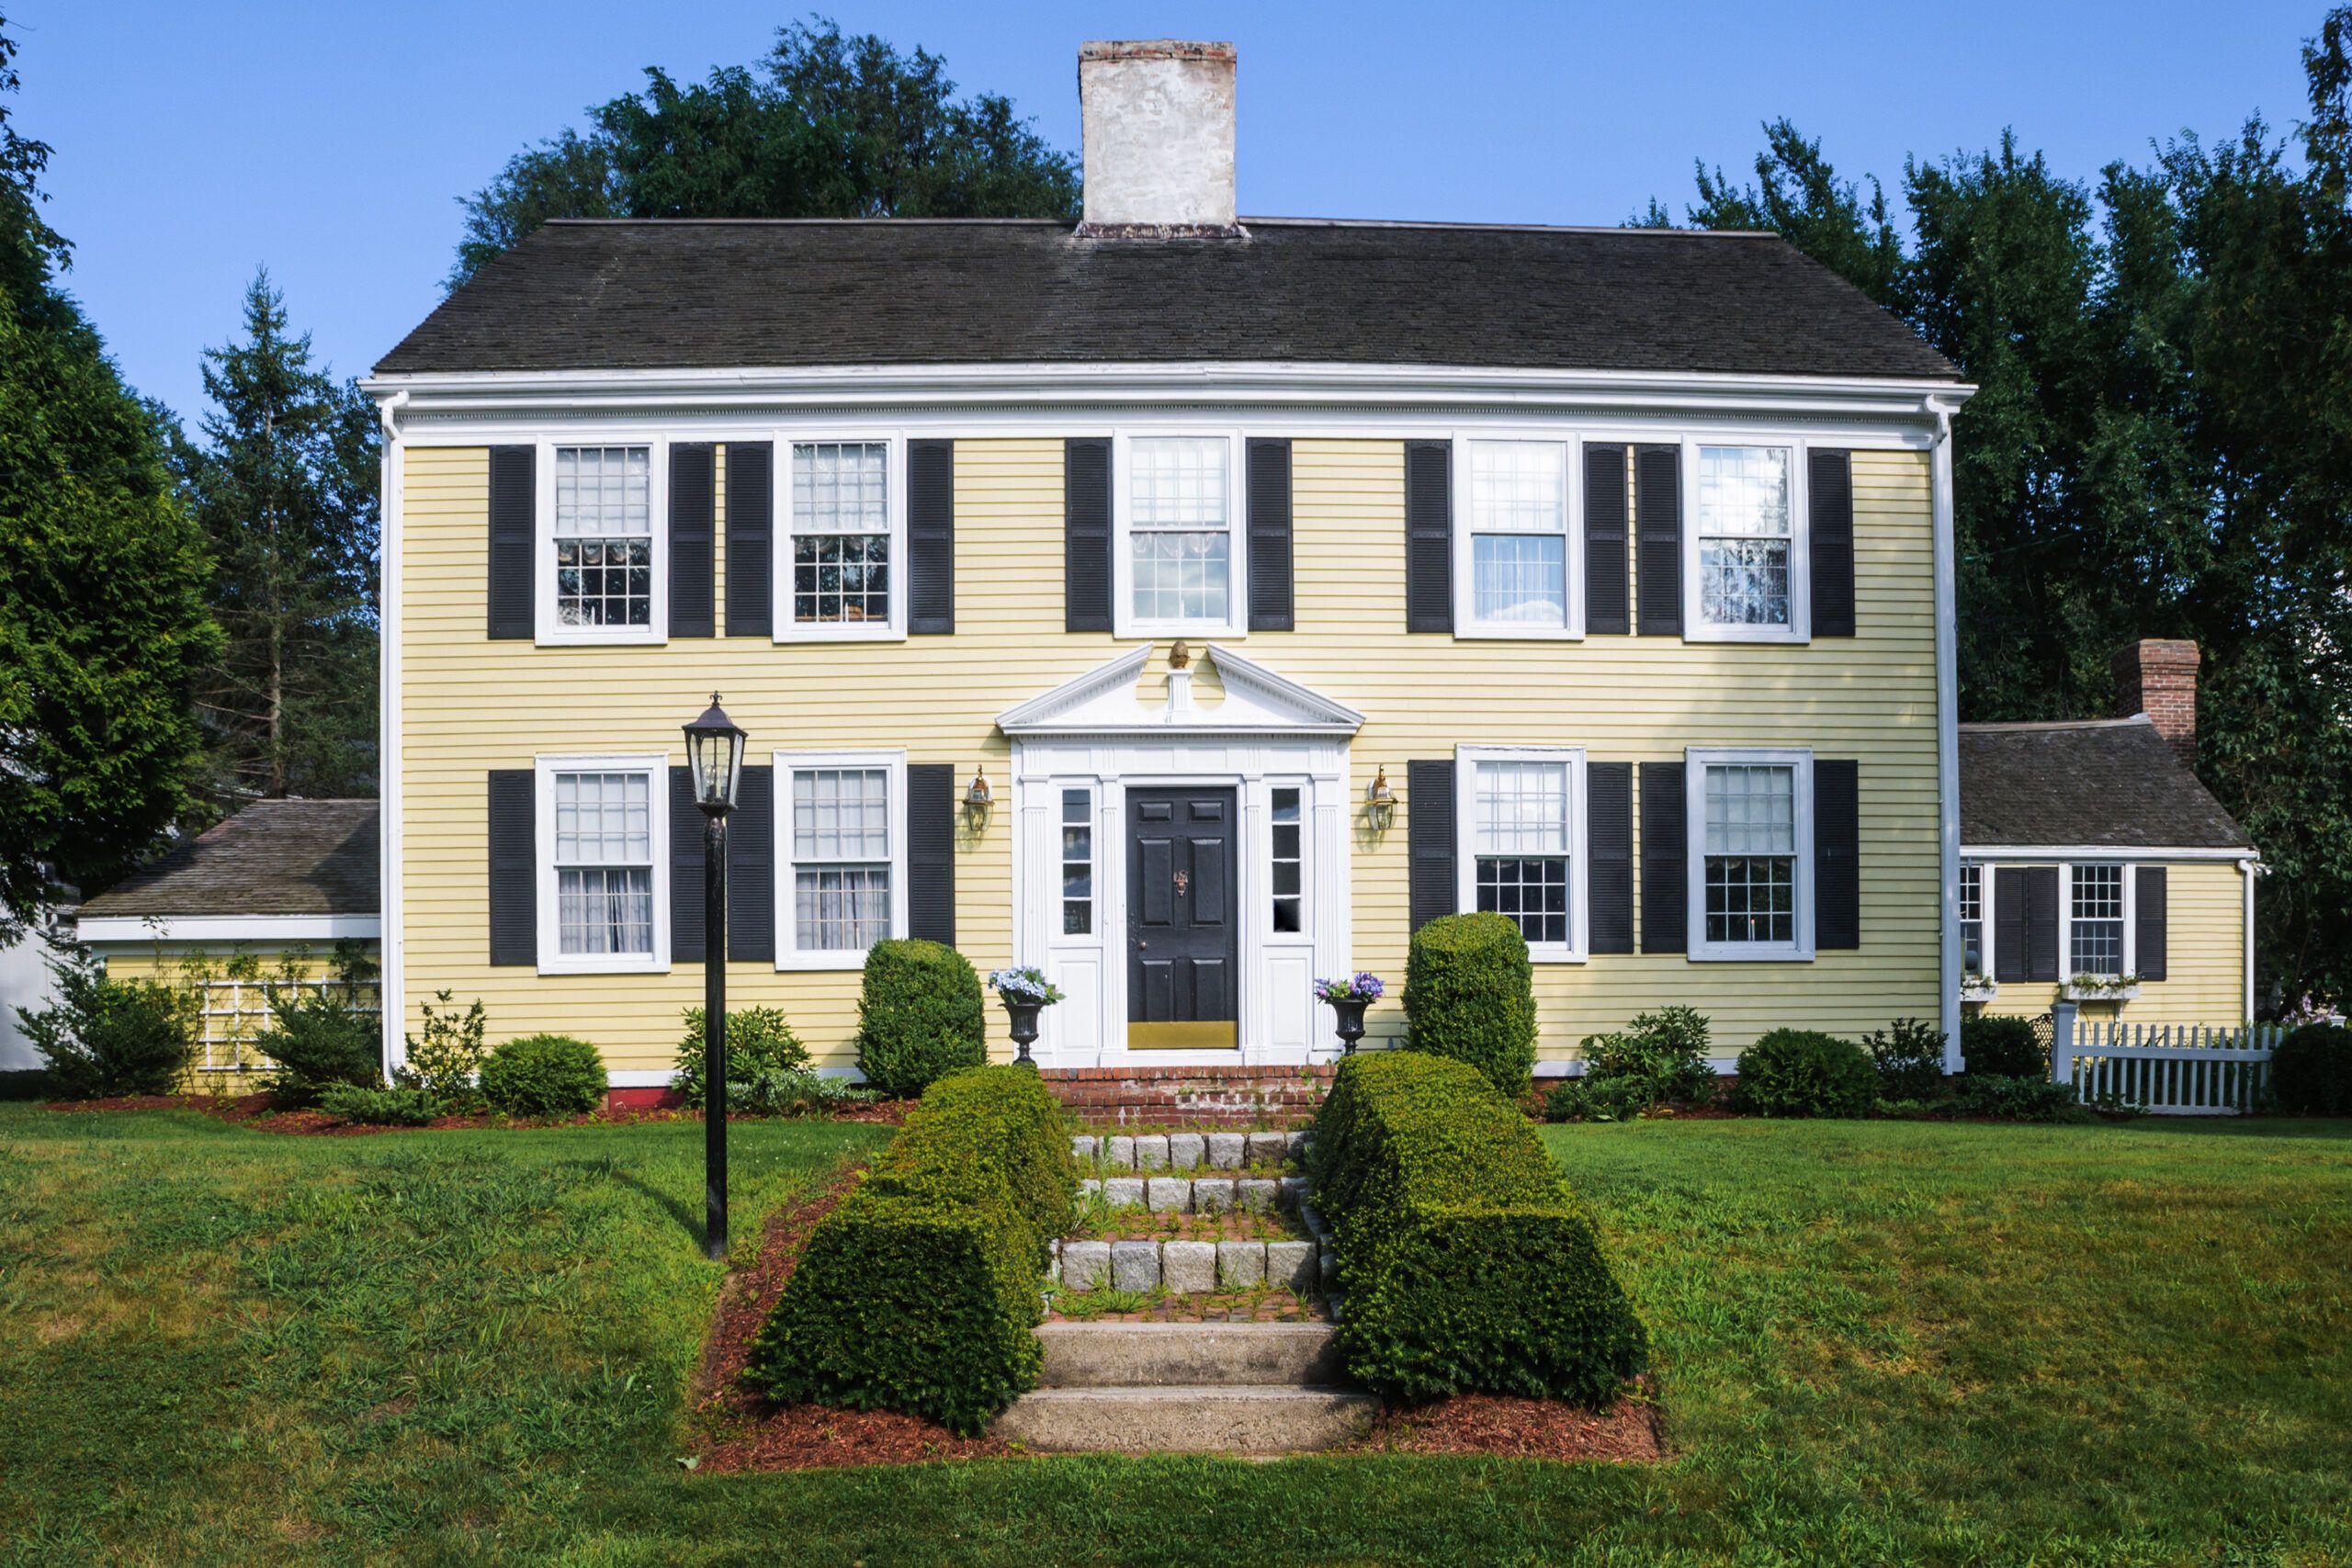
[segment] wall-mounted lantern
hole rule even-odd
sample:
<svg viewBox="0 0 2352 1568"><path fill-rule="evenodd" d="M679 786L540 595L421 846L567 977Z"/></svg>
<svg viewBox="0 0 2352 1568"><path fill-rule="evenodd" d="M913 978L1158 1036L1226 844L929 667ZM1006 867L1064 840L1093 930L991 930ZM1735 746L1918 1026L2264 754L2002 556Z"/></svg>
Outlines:
<svg viewBox="0 0 2352 1568"><path fill-rule="evenodd" d="M1385 833L1393 824L1396 799L1385 776L1385 763L1376 770L1375 779L1367 786L1365 815L1367 827L1374 833Z"/></svg>
<svg viewBox="0 0 2352 1568"><path fill-rule="evenodd" d="M965 793L963 800L964 812L968 828L976 833L986 829L992 813L993 795L991 787L985 775L984 765L976 765L976 772Z"/></svg>

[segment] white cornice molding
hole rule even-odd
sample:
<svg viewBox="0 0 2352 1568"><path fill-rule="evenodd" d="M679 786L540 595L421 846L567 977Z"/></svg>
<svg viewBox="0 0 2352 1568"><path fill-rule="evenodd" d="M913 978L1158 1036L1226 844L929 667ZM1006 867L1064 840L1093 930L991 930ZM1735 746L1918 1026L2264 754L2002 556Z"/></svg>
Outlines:
<svg viewBox="0 0 2352 1568"><path fill-rule="evenodd" d="M1208 645L1207 655L1218 672L1225 700L1211 709L1181 703L1147 707L1136 695L1136 685L1157 646L1148 643L998 716L998 728L1012 738L1262 737L1353 736L1365 721L1361 713L1216 644Z"/></svg>

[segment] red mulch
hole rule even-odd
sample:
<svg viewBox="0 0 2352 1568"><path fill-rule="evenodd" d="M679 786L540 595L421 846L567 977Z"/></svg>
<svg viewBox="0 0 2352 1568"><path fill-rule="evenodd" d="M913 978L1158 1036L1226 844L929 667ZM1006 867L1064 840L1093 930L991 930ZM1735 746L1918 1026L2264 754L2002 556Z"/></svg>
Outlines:
<svg viewBox="0 0 2352 1568"><path fill-rule="evenodd" d="M1384 1411L1359 1451L1430 1454L1477 1454L1569 1461L1658 1462L1667 1457L1652 1404L1640 1397L1624 1397L1601 1413L1555 1401L1466 1393L1412 1408Z"/></svg>
<svg viewBox="0 0 2352 1568"><path fill-rule="evenodd" d="M235 1096L215 1095L133 1096L51 1103L49 1110L64 1113L185 1109L254 1130L287 1134L341 1136L452 1129L534 1129L702 1121L702 1112L697 1108L610 1105L597 1111L559 1118L520 1122L484 1112L442 1116L421 1127L356 1124L338 1121L317 1110L274 1110L272 1095L266 1091ZM901 1100L854 1107L829 1113L824 1120L898 1126L914 1101ZM731 1122L758 1119L739 1113L729 1118Z"/></svg>

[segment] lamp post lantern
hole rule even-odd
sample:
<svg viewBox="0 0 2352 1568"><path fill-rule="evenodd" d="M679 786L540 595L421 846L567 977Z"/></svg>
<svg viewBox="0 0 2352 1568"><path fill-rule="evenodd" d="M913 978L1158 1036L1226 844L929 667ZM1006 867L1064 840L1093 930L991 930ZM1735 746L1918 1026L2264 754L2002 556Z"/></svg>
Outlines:
<svg viewBox="0 0 2352 1568"><path fill-rule="evenodd" d="M713 1260L723 1257L728 1244L728 1178L726 1122L725 976L728 947L727 818L735 801L747 735L722 712L715 691L710 707L684 728L695 802L705 814L706 896L705 946L706 1224L705 1252Z"/></svg>

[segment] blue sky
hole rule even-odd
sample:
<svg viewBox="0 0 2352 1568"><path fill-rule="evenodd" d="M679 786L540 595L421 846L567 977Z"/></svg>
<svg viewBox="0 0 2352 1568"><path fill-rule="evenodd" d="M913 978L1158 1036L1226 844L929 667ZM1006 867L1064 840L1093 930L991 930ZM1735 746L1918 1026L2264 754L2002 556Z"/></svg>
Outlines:
<svg viewBox="0 0 2352 1568"><path fill-rule="evenodd" d="M2075 4L1678 6L1335 3L981 5L905 2L837 6L835 20L943 54L960 85L1006 93L1056 143L1077 149L1075 47L1082 38L1179 36L1234 39L1239 50L1238 187L1244 213L1612 224L1657 194L1682 210L1694 157L1744 172L1768 118L1790 115L1849 174L1898 175L1905 155L1986 146L2007 126L2079 178L2188 128L2218 138L2257 109L2283 127L2303 110L2298 45L2321 21L2320 4ZM242 285L265 262L338 372L362 372L436 302L459 228L455 197L483 184L510 153L636 84L648 63L687 75L759 57L792 10L719 0L363 6L332 0L12 0L6 9L26 85L16 105L19 130L52 144L50 220L77 245L69 278L134 386L192 418L201 401L198 353L233 333Z"/></svg>

